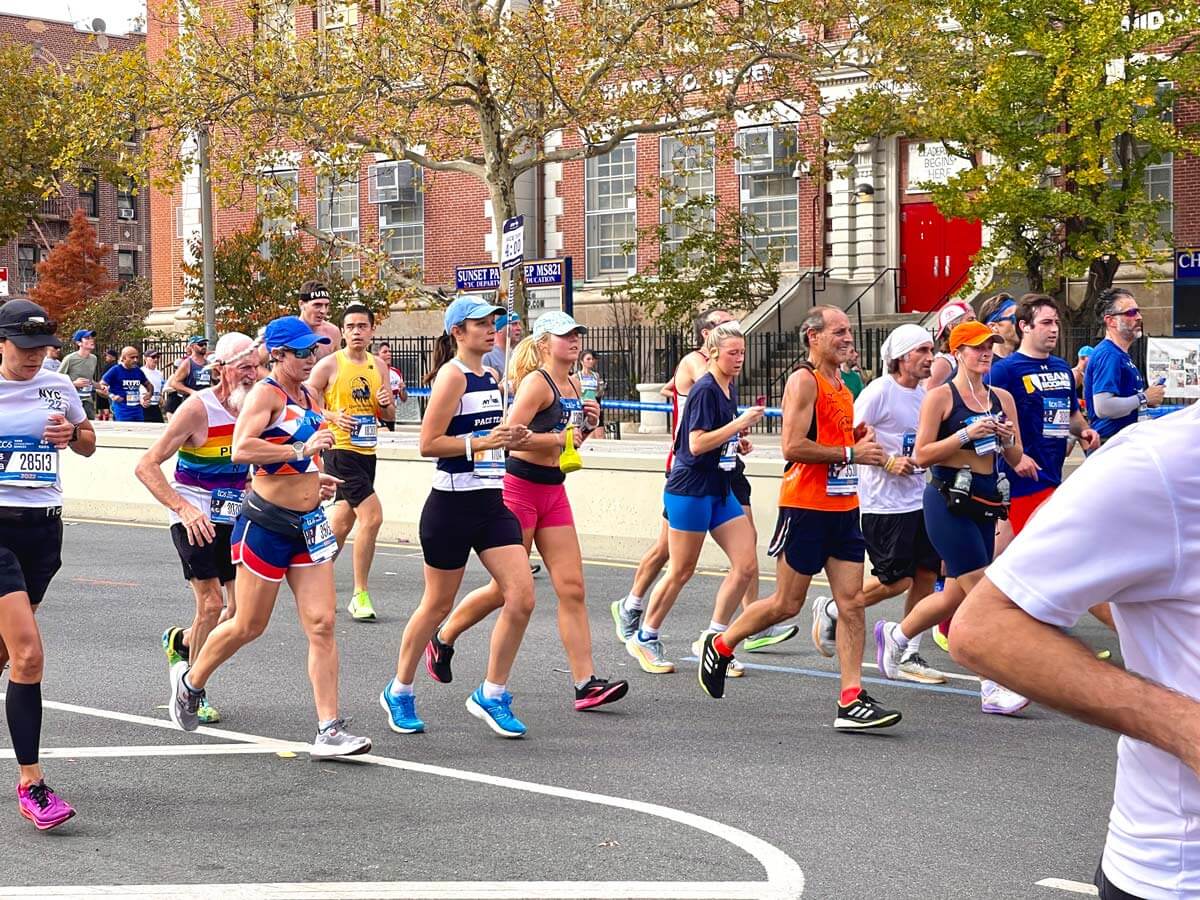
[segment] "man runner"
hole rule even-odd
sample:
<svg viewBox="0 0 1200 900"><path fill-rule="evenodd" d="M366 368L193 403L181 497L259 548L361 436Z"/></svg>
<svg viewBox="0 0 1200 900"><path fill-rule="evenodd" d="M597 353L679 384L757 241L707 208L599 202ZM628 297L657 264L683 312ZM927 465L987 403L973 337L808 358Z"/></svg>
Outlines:
<svg viewBox="0 0 1200 900"><path fill-rule="evenodd" d="M187 397L211 386L211 370L208 364L208 340L201 335L189 336L187 347L188 356L181 361L167 382L167 387L172 393L168 401L166 412L173 415Z"/></svg>
<svg viewBox="0 0 1200 900"><path fill-rule="evenodd" d="M1130 291L1124 288L1110 288L1099 295L1097 312L1104 326L1106 336L1093 350L1085 372L1085 404L1093 427L1104 443L1123 429L1136 423L1140 410L1161 405L1165 392L1161 384L1147 387L1141 373L1129 355L1129 348L1142 334L1142 317L1136 300Z"/></svg>
<svg viewBox="0 0 1200 900"><path fill-rule="evenodd" d="M394 422L396 407L386 364L367 350L373 338L374 314L365 305L351 304L343 313L342 326L346 347L321 360L313 369L307 383L308 389L324 398L323 405L328 415L337 417L330 422L335 438L334 447L324 453L325 473L341 480L330 515L330 522L340 550L357 522L353 552L354 592L347 608L354 620L373 621L376 616L367 587L378 533L382 523L382 507L374 488L379 420Z"/></svg>
<svg viewBox="0 0 1200 900"><path fill-rule="evenodd" d="M66 355L58 366L58 372L72 381L88 420L94 420L96 416L96 408L95 395L97 390L107 390L100 379L103 372L100 359L95 353L95 331L80 329L74 332L72 339L79 349Z"/></svg>
<svg viewBox="0 0 1200 900"><path fill-rule="evenodd" d="M329 343L316 345L316 355L318 360L333 352L340 344L341 334L336 326L328 321L331 303L331 296L326 285L319 281L312 280L302 283L299 292L299 316L318 336L329 338Z"/></svg>
<svg viewBox="0 0 1200 900"><path fill-rule="evenodd" d="M231 560L230 536L243 499L250 466L231 461L233 428L243 400L257 380L257 348L247 335L231 332L217 341L214 365L216 385L186 397L162 434L140 459L134 473L152 494L168 511L172 539L195 600L195 613L189 628L170 627L161 635L169 669L177 663L196 658L212 628L235 611L235 570ZM205 724L221 721L218 711L205 700L198 710L199 720ZM173 479L169 484L160 466L173 455L177 455Z"/></svg>

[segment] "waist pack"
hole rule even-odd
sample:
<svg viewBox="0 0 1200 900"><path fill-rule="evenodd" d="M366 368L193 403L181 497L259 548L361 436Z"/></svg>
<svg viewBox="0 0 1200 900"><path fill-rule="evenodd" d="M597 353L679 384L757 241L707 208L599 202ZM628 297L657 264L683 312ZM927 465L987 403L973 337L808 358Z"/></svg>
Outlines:
<svg viewBox="0 0 1200 900"><path fill-rule="evenodd" d="M265 500L251 490L247 494L242 505L241 514L250 521L269 531L289 537L303 537L303 531L301 521L304 513L280 507Z"/></svg>
<svg viewBox="0 0 1200 900"><path fill-rule="evenodd" d="M973 491L965 496L951 491L946 483L936 478L931 478L931 482L945 500L949 511L954 515L966 517L978 522L992 522L1008 519L1009 508L1000 495L984 495Z"/></svg>

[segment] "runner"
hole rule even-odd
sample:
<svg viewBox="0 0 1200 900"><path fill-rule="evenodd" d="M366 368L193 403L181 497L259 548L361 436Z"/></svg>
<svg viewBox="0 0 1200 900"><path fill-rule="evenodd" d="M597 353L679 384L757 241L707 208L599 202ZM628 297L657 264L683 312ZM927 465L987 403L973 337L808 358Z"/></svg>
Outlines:
<svg viewBox="0 0 1200 900"><path fill-rule="evenodd" d="M185 399L163 433L140 459L134 472L150 493L168 510L171 537L196 602L193 620L188 628L170 627L162 634L162 646L170 669L182 661L197 657L212 629L235 611L235 570L231 556L231 533L243 500L249 472L248 464L232 461L233 434L237 416L257 378L256 345L245 334L231 333L219 339L215 349L216 384ZM202 724L218 723L221 718L206 696L196 715ZM174 477L169 484L160 466L176 454Z"/></svg>
<svg viewBox="0 0 1200 900"><path fill-rule="evenodd" d="M574 684L576 710L588 710L619 700L627 693L628 683L597 678L586 605L582 555L559 460L570 434L576 447L598 428L599 406L594 399L583 399L580 381L569 374L579 355L580 340L587 330L566 313L550 311L539 316L531 336L516 347L510 369L516 392L508 424L527 427L531 436L508 455L503 485L503 501L520 522L526 552L535 541L549 572L558 601L558 626ZM495 578L487 585L468 594L428 644L425 657L429 674L437 681L448 684L452 678L450 663L458 637L504 604L504 596Z"/></svg>
<svg viewBox="0 0 1200 900"><path fill-rule="evenodd" d="M201 336L195 335L188 338L187 349L188 356L181 360L176 369L167 381L167 389L172 392L167 404L166 411L168 416L173 414L189 396L211 386L211 370L208 365L207 357L208 351L208 340Z"/></svg>
<svg viewBox="0 0 1200 900"><path fill-rule="evenodd" d="M1083 402L1084 382L1087 365L1094 348L1089 345L1085 345L1077 351L1077 364L1072 370L1076 392L1076 396L1083 414L1087 416L1087 409Z"/></svg>
<svg viewBox="0 0 1200 900"><path fill-rule="evenodd" d="M423 509L419 528L424 559L425 588L420 604L403 631L395 676L380 693L380 704L387 710L391 729L400 733L424 732L425 724L416 714L413 685L417 665L438 628L451 611L472 548L500 587L505 602L492 634L486 679L466 700L467 710L504 738L522 738L527 727L512 713L507 681L535 602L533 584L520 524L502 500L503 450L523 445L531 433L523 426L503 424L502 398L496 374L481 362L495 342L495 315L504 310L468 294L451 302L444 315L445 332L438 337L429 377L432 387L420 434L420 454L437 459L433 488Z"/></svg>
<svg viewBox="0 0 1200 900"><path fill-rule="evenodd" d="M843 382L851 392L852 396L856 401L865 386L865 381L863 371L860 364L860 358L858 350L853 348L849 358L839 368Z"/></svg>
<svg viewBox="0 0 1200 900"><path fill-rule="evenodd" d="M383 361L368 352L375 324L374 314L363 304L350 304L342 315L342 328L346 347L321 360L313 369L306 386L314 394L322 397L327 412L348 418L345 428L338 422L330 423L336 442L323 456L324 472L340 480L329 520L341 551L351 530L356 529L352 557L354 588L347 609L354 620L375 621L376 615L368 589L369 576L382 519L382 506L375 490L377 433L380 420L395 423L395 403L390 383L384 384L384 373L390 371Z"/></svg>
<svg viewBox="0 0 1200 900"><path fill-rule="evenodd" d="M152 384L143 373L138 364L138 350L131 346L125 346L119 355L119 362L107 370L100 380L106 385L114 420L124 422L144 422L144 409L149 403L152 390Z"/></svg>
<svg viewBox="0 0 1200 900"><path fill-rule="evenodd" d="M604 397L607 385L596 369L597 361L597 353L592 350L586 350L580 355L578 376L581 387L583 399L600 401ZM601 416L598 426L593 435L592 440L605 439L603 412L601 409Z"/></svg>
<svg viewBox="0 0 1200 900"><path fill-rule="evenodd" d="M975 313L968 303L960 301L952 301L944 306L940 311L937 318L938 324L935 336L935 354L931 369L931 373L925 384L926 391L930 391L954 377L957 367L957 360L949 350L949 335L954 326L963 322L976 320Z"/></svg>
<svg viewBox="0 0 1200 900"><path fill-rule="evenodd" d="M95 394L97 418L102 421L107 421L113 418L111 399L108 388L101 378L101 387ZM100 364L100 370L103 374L119 363L119 354L112 348L104 350Z"/></svg>
<svg viewBox="0 0 1200 900"><path fill-rule="evenodd" d="M883 708L860 687L865 624L863 582L865 546L859 524L856 465L882 465L886 458L870 428L854 429L852 396L840 377L840 364L848 358L854 339L846 313L834 307L814 306L800 327L810 356L787 380L783 402L782 450L787 463L780 495L780 513L769 553L777 558L776 592L750 605L724 635L711 635L705 638L698 675L701 685L712 698L723 697L727 667L738 641L797 614L803 605L812 577L824 568L838 609L839 626L836 639L842 683L834 728L858 730L891 727L901 720L900 712Z"/></svg>
<svg viewBox="0 0 1200 900"><path fill-rule="evenodd" d="M97 411L95 399L96 391L105 389L99 378L103 372L100 359L95 355L95 331L80 329L73 333L72 339L79 349L64 357L58 368L58 372L72 381L88 419L95 420Z"/></svg>
<svg viewBox="0 0 1200 900"><path fill-rule="evenodd" d="M46 785L39 760L42 717L43 646L34 615L61 563L63 494L59 474L59 452L68 448L82 457L93 455L96 437L70 378L41 369L45 346L59 346L54 324L41 307L23 299L12 299L0 307L0 431L7 448L0 471L0 671L11 662L5 700L6 719L19 772L17 795L20 813L40 830L54 829L75 815L75 810Z"/></svg>
<svg viewBox="0 0 1200 900"><path fill-rule="evenodd" d="M264 340L273 360L272 376L252 388L234 426L232 461L253 465L254 481L231 533L231 558L237 569L235 584L236 606L233 616L216 626L191 664L181 660L172 667L171 719L183 730L195 731L208 679L224 661L263 633L269 621L281 583L286 577L296 599L300 622L308 639L308 667L318 718L317 732L310 753L316 757L354 755L370 751L371 739L350 734L338 712L338 651L334 635L336 602L332 561L337 545L319 502L333 494L335 480L320 473L319 454L333 446L333 433L323 425L320 407L302 384L314 365L314 346L328 339L317 335L300 319L291 316L273 320L264 330Z"/></svg>
<svg viewBox="0 0 1200 900"><path fill-rule="evenodd" d="M54 373L58 373L61 365L61 347L45 347L45 356L42 362L42 368Z"/></svg>
<svg viewBox="0 0 1200 900"><path fill-rule="evenodd" d="M496 321L496 337L494 347L484 356L483 364L491 368L499 375L507 378L507 374L504 370L505 364L505 338L506 334L510 351L520 343L523 335L521 319L514 314L510 319L507 313L502 313Z"/></svg>
<svg viewBox="0 0 1200 900"><path fill-rule="evenodd" d="M967 593L979 582L993 557L997 520L1007 516L1008 486L1002 474L998 474L996 456L1002 454L1012 470L1022 477L1036 478L1036 464L1024 456L1013 398L1006 390L984 383L992 364L992 346L1003 339L981 322L969 322L954 326L949 343L958 358L958 370L951 382L928 392L921 406L915 457L918 466L931 467L931 479L924 489L923 510L928 534L945 563L947 579L944 591L924 597L898 624L879 620L874 629L877 662L884 677L898 678L900 660L911 638L952 615ZM1028 705L1028 699L986 679L981 684L981 709L986 713L1013 715Z"/></svg>
<svg viewBox="0 0 1200 900"><path fill-rule="evenodd" d="M1001 338L1002 342L995 345L993 352L997 360L1005 358L1017 349L1021 339L1017 329L1017 301L1007 292L1001 292L984 302L980 310L979 319Z"/></svg>
<svg viewBox="0 0 1200 900"><path fill-rule="evenodd" d="M400 403L405 403L408 399L407 387L402 373L400 369L392 365L392 352L390 346L387 342L379 342L373 346L373 351L387 368L389 375L389 381L397 411ZM396 422L384 420L382 424L390 431L395 431Z"/></svg>
<svg viewBox="0 0 1200 900"><path fill-rule="evenodd" d="M1134 341L1142 336L1142 317L1133 293L1123 288L1111 288L1099 294L1098 313L1107 335L1095 348L1089 360L1085 374L1085 401L1092 426L1104 443L1123 429L1136 423L1140 410L1161 405L1166 391L1161 384L1147 387L1141 373L1133 362L1128 352Z"/></svg>
<svg viewBox="0 0 1200 900"><path fill-rule="evenodd" d="M165 374L159 367L159 350L149 350L144 355L144 363L142 367L142 373L151 384L151 391L148 405L144 408L144 421L160 424L164 422L162 403L166 379Z"/></svg>
<svg viewBox="0 0 1200 900"><path fill-rule="evenodd" d="M326 285L322 281L311 280L303 283L299 291L299 317L317 335L329 339L326 343L319 345L316 350L316 359L318 360L340 348L341 334L338 328L328 321L331 303L331 296Z"/></svg>

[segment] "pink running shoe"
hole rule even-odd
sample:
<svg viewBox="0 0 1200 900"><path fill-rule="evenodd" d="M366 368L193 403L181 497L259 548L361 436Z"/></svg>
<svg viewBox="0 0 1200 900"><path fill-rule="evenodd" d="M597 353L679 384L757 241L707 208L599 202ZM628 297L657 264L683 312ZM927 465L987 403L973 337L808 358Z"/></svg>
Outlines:
<svg viewBox="0 0 1200 900"><path fill-rule="evenodd" d="M18 785L17 792L21 815L33 822L38 829L43 831L52 829L64 823L76 815L75 810L46 785L44 780L27 786Z"/></svg>
<svg viewBox="0 0 1200 900"><path fill-rule="evenodd" d="M624 681L611 682L593 676L583 687L575 689L575 710L581 711L595 708L621 699L628 693L628 683Z"/></svg>

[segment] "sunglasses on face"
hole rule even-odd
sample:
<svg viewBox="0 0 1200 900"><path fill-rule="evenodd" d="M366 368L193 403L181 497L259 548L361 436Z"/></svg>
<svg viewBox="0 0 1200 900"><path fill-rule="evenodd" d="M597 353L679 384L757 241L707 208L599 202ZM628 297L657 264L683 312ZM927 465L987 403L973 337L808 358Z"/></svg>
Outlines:
<svg viewBox="0 0 1200 900"><path fill-rule="evenodd" d="M283 350L292 354L298 359L306 359L315 354L316 350L315 346L305 348L298 348L284 347Z"/></svg>
<svg viewBox="0 0 1200 900"><path fill-rule="evenodd" d="M1106 315L1115 316L1123 316L1132 319L1138 317L1140 314L1140 308L1135 307L1121 311L1115 311Z"/></svg>

